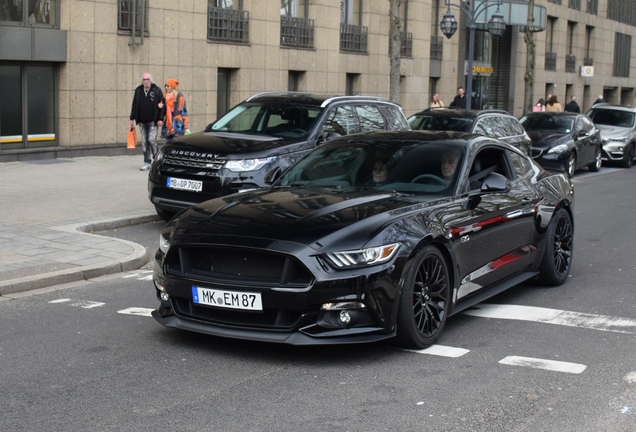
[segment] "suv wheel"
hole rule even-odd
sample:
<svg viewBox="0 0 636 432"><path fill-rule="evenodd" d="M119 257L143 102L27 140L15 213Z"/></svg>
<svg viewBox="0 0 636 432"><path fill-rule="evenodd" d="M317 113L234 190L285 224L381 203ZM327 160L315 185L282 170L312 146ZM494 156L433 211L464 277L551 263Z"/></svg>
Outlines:
<svg viewBox="0 0 636 432"><path fill-rule="evenodd" d="M602 158L600 146L597 146L595 159L593 163L588 166L589 171L593 172L597 172L600 170L602 163Z"/></svg>
<svg viewBox="0 0 636 432"><path fill-rule="evenodd" d="M629 169L632 166L634 157L634 145L630 143L624 153L623 159L621 163L621 167Z"/></svg>

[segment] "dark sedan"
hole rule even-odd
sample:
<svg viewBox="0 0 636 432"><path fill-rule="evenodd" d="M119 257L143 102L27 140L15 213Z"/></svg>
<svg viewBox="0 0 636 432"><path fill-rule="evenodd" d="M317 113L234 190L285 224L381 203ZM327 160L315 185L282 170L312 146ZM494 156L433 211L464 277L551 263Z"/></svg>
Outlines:
<svg viewBox="0 0 636 432"><path fill-rule="evenodd" d="M181 212L162 230L154 264L154 281L159 305L152 315L161 325L225 337L302 345L369 342L393 338L396 344L419 349L430 345L437 340L449 316L533 277L550 286L565 282L572 264L574 190L566 173L548 173L519 151L499 141L474 134L410 131L406 132L378 132L341 137L314 150L286 172L269 188L231 195L201 203Z"/></svg>
<svg viewBox="0 0 636 432"><path fill-rule="evenodd" d="M537 112L522 117L520 122L532 140L532 157L546 169L564 169L572 177L576 170L586 167L591 171L599 171L602 163L602 143L599 130L588 116L576 113L544 112Z"/></svg>

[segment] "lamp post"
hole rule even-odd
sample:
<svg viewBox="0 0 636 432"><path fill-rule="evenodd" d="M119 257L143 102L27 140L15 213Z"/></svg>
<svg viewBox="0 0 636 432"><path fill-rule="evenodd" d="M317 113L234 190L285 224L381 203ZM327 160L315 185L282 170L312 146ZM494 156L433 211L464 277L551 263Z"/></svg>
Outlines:
<svg viewBox="0 0 636 432"><path fill-rule="evenodd" d="M468 64L466 92L466 109L471 109L472 84L473 68L474 44L474 37L477 17L481 14L486 14L486 10L496 5L497 9L487 24L488 30L493 37L498 37L504 34L506 24L503 16L499 9L500 5L503 4L503 0L496 0L492 1L484 0L458 0L459 4L452 4L450 0L445 1L448 9L440 23L440 28L443 33L449 40L457 30L458 25L457 21L450 10L451 6L457 7L467 15L469 22L469 41Z"/></svg>

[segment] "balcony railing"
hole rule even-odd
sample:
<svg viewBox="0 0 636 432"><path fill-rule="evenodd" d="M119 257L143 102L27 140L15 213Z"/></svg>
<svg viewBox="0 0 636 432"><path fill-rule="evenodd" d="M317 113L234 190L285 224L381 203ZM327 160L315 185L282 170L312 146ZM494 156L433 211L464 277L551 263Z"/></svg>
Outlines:
<svg viewBox="0 0 636 432"><path fill-rule="evenodd" d="M412 53L413 39L412 33L408 32L400 32L401 38L401 51L400 53L401 57L412 57Z"/></svg>
<svg viewBox="0 0 636 432"><path fill-rule="evenodd" d="M545 70L557 71L556 70L556 53L554 52L546 52L545 59Z"/></svg>
<svg viewBox="0 0 636 432"><path fill-rule="evenodd" d="M281 25L280 32L281 36L280 43L283 46L309 48L314 47L314 20L310 19L295 17L281 16Z"/></svg>
<svg viewBox="0 0 636 432"><path fill-rule="evenodd" d="M249 11L209 7L208 18L208 39L211 40L246 43L249 42Z"/></svg>
<svg viewBox="0 0 636 432"><path fill-rule="evenodd" d="M360 52L367 53L368 37L368 27L346 24L341 24L340 29L340 50L345 51Z"/></svg>
<svg viewBox="0 0 636 432"><path fill-rule="evenodd" d="M431 36L430 53L430 60L442 60L443 56L443 36Z"/></svg>
<svg viewBox="0 0 636 432"><path fill-rule="evenodd" d="M583 62L583 66L593 66L593 58L588 57L584 57Z"/></svg>
<svg viewBox="0 0 636 432"><path fill-rule="evenodd" d="M575 72L576 57L572 55L566 55L565 67L565 71L568 72Z"/></svg>

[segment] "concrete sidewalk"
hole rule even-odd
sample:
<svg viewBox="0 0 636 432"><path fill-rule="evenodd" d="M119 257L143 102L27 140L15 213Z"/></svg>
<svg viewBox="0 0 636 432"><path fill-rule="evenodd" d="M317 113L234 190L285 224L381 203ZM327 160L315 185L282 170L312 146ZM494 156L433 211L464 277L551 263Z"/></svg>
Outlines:
<svg viewBox="0 0 636 432"><path fill-rule="evenodd" d="M24 162L0 163L0 295L4 295L139 268L148 262L149 258L145 248L129 241L96 235L89 232L122 227L159 219L147 197L147 172L138 171L144 159L140 154L135 156L87 157L69 159L53 159Z"/></svg>

